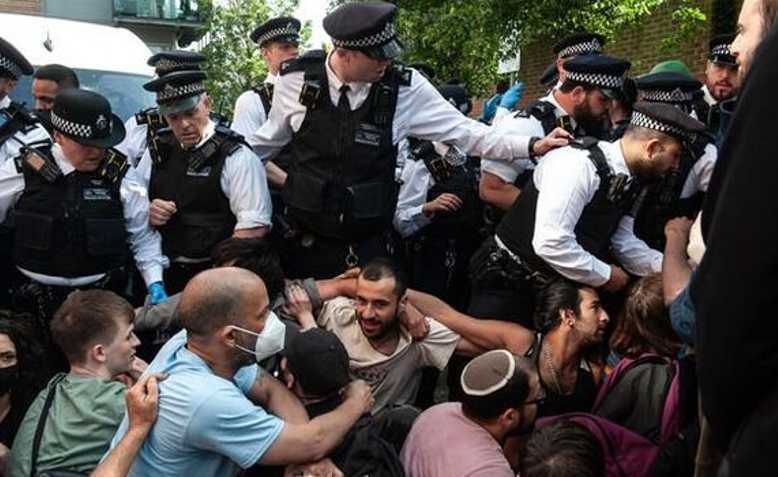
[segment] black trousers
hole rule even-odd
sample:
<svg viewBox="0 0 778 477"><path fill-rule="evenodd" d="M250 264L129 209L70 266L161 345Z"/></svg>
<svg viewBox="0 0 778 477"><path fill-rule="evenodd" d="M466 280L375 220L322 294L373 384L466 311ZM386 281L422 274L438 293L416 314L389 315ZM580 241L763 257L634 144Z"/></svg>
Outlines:
<svg viewBox="0 0 778 477"><path fill-rule="evenodd" d="M363 266L373 259L379 257L400 258L401 254L395 234L387 230L360 241L352 242L341 239L317 236L307 232L298 234L294 239L288 241L286 245L282 250L282 261L287 279L302 279L311 277L315 279L326 279L334 277L355 266Z"/></svg>

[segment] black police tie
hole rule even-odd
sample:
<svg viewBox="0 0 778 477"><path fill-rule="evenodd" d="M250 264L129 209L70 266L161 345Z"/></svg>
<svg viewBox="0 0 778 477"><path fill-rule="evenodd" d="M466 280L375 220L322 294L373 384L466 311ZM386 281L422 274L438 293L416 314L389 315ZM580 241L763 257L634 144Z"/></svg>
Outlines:
<svg viewBox="0 0 778 477"><path fill-rule="evenodd" d="M339 90L341 94L338 103L337 107L340 113L349 113L351 110L350 103L347 94L350 89L349 85L342 85Z"/></svg>

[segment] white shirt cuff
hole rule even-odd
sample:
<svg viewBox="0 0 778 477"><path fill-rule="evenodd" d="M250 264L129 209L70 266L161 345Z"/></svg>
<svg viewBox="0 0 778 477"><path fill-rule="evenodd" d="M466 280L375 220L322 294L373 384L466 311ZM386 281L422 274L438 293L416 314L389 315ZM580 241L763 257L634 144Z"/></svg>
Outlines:
<svg viewBox="0 0 778 477"><path fill-rule="evenodd" d="M267 227L271 227L271 220L269 216L261 211L243 211L237 214L237 221L234 230L248 229L262 226Z"/></svg>

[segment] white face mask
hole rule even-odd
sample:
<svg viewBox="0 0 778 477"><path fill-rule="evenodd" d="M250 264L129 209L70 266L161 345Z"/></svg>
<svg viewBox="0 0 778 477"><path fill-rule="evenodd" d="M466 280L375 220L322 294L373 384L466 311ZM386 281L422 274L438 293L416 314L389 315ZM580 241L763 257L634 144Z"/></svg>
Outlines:
<svg viewBox="0 0 778 477"><path fill-rule="evenodd" d="M284 347L286 327L272 311L268 315L263 330L259 334L249 330L236 326L232 326L233 329L256 336L256 341L254 351L236 344L236 348L247 353L254 355L257 362L260 362L282 351Z"/></svg>

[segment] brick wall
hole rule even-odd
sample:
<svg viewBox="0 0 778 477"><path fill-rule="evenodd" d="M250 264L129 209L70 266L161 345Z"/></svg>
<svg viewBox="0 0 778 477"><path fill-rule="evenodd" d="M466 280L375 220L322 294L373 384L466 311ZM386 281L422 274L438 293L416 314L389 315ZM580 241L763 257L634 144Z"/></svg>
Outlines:
<svg viewBox="0 0 778 477"><path fill-rule="evenodd" d="M683 44L672 54L665 53L662 48L662 40L668 36L676 26L673 24L671 13L678 4L678 0L673 0L649 16L640 20L638 24L627 28L605 46L605 52L610 55L630 60L633 65L628 75L635 76L648 72L656 63L671 59L681 59L698 79L703 80L706 61L708 42L711 36L710 21L712 14L712 0L697 0L709 20L703 30L693 39ZM544 70L553 60L551 49L556 40L545 39L523 47L522 66L518 76L527 84L521 104L541 96L544 91L538 80Z"/></svg>
<svg viewBox="0 0 778 477"><path fill-rule="evenodd" d="M41 13L41 0L0 0L0 12L7 13L37 14Z"/></svg>

